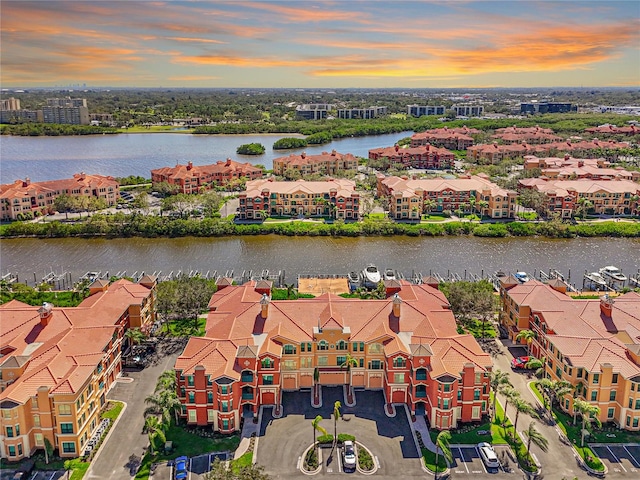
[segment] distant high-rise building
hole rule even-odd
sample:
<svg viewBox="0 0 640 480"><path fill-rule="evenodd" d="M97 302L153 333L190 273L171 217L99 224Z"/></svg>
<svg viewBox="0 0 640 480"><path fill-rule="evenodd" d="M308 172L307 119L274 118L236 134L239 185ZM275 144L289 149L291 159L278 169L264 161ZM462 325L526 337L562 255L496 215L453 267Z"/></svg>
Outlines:
<svg viewBox="0 0 640 480"><path fill-rule="evenodd" d="M446 107L442 105L438 106L429 106L411 105L407 105L407 114L416 117L427 115L445 115Z"/></svg>
<svg viewBox="0 0 640 480"><path fill-rule="evenodd" d="M1 100L0 103L0 110L20 110L21 108L20 104L20 100L12 97L10 98Z"/></svg>
<svg viewBox="0 0 640 480"><path fill-rule="evenodd" d="M61 107L87 107L87 103L86 99L82 98L74 98L67 97L63 98L47 98L47 106L56 107L54 106Z"/></svg>
<svg viewBox="0 0 640 480"><path fill-rule="evenodd" d="M68 124L83 125L88 125L90 122L89 112L87 106L86 99L82 98L78 98L72 99L68 97L66 98L51 98L47 99L47 105L43 107L43 119L44 123Z"/></svg>
<svg viewBox="0 0 640 480"><path fill-rule="evenodd" d="M545 102L533 102L529 103L521 103L520 111L522 114L549 113L565 113L575 111L577 110L577 107L573 107L571 103Z"/></svg>
<svg viewBox="0 0 640 480"><path fill-rule="evenodd" d="M306 120L316 120L327 119L328 111L336 107L332 104L304 104L296 107L296 118Z"/></svg>
<svg viewBox="0 0 640 480"><path fill-rule="evenodd" d="M457 116L465 116L469 117L476 116L482 116L484 112L484 107L476 105L453 105L451 108L455 111Z"/></svg>
<svg viewBox="0 0 640 480"><path fill-rule="evenodd" d="M338 112L338 118L345 119L372 119L387 114L387 106L373 106L368 108L361 108L339 109Z"/></svg>

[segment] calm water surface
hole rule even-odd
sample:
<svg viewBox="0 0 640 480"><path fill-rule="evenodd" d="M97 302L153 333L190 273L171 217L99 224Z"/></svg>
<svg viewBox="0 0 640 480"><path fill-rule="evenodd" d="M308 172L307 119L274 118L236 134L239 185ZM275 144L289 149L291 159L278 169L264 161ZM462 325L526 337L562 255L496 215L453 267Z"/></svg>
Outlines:
<svg viewBox="0 0 640 480"><path fill-rule="evenodd" d="M67 178L82 171L93 174L111 175L118 177L137 175L150 179L150 170L191 161L196 165L204 165L231 158L237 161L263 165L270 170L274 158L305 151L311 155L334 149L341 153L349 153L367 158L369 149L393 145L399 139L409 136L414 132L403 132L394 134L340 139L321 146L309 146L302 149L273 151L271 147L279 138L297 135L284 134L272 135L199 135L168 133L54 137L18 137L0 136L0 183L8 183L28 177L33 181L40 181ZM258 156L237 155L236 150L239 145L255 142L265 145L266 153Z"/></svg>
<svg viewBox="0 0 640 480"><path fill-rule="evenodd" d="M0 241L0 266L3 274L10 271L32 282L34 271L40 279L46 272L71 272L75 278L89 270L115 273L126 269L131 275L134 271L161 272L197 270L225 272L233 269L237 275L244 270L285 270L287 280L292 281L301 273L339 274L362 269L370 262L381 268L391 267L409 275L414 271L427 274L431 271L446 275L448 270L463 275L465 271L477 274L491 272L500 269L513 272L523 270L532 274L536 271L554 268L571 275L572 282L582 284L581 275L586 270L592 271L606 265L616 265L628 274L637 272L640 267L640 239L612 239L608 238L555 240L533 238L487 239L468 237L415 238L411 237L350 238L286 237L269 235L253 237L151 239L15 239Z"/></svg>

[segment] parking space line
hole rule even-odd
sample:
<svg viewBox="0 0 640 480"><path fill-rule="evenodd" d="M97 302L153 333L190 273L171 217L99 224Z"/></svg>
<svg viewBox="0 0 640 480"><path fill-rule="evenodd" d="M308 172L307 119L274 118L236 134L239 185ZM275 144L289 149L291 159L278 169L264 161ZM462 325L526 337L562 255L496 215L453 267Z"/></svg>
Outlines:
<svg viewBox="0 0 640 480"><path fill-rule="evenodd" d="M192 464L192 458L189 458L189 467L188 480L191 480Z"/></svg>
<svg viewBox="0 0 640 480"><path fill-rule="evenodd" d="M479 452L479 450L477 446L475 448L479 458L482 466L485 473L488 473L485 466L484 462Z"/></svg>
<svg viewBox="0 0 640 480"><path fill-rule="evenodd" d="M211 463L212 454L209 454L208 457L208 467L207 472L210 472L211 470L211 465L212 461Z"/></svg>
<svg viewBox="0 0 640 480"><path fill-rule="evenodd" d="M626 446L623 445L623 447L628 454L629 454L631 462L634 467L636 467L640 468L640 464L633 454L628 450Z"/></svg>
<svg viewBox="0 0 640 480"><path fill-rule="evenodd" d="M626 472L627 472L627 469L623 466L621 461L618 458L613 452L609 446L605 447L607 448L613 457L618 463L622 469Z"/></svg>
<svg viewBox="0 0 640 480"><path fill-rule="evenodd" d="M460 447L458 447L459 452L461 457L461 460L465 468L467 473L469 473L469 470L466 464L466 462L464 456Z"/></svg>

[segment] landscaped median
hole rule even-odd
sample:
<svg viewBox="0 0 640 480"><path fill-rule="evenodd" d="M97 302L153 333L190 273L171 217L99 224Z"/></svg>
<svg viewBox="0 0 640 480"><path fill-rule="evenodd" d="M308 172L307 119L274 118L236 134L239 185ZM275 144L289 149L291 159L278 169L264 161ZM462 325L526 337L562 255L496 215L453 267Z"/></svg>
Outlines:
<svg viewBox="0 0 640 480"><path fill-rule="evenodd" d="M551 413L552 417L561 433L560 435L564 435L576 453L581 459L583 464L589 470L596 474L606 474L606 467L595 453L590 449L588 445L581 447L581 431L582 427L581 423L573 424L574 421L572 417L553 407ZM536 397L542 406L546 405L545 401L535 382L535 381L529 383L529 387ZM611 443L612 438L606 437L603 431L602 433L593 435L596 440L605 443ZM597 438L600 434L603 438Z"/></svg>

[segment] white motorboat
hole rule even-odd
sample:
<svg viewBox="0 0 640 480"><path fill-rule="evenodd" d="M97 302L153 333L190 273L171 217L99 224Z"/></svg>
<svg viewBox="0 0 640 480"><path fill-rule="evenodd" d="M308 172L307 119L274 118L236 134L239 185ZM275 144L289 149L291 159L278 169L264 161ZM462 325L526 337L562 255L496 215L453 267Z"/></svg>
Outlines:
<svg viewBox="0 0 640 480"><path fill-rule="evenodd" d="M352 290L356 290L360 286L361 282L361 277L359 273L354 271L351 271L348 276L350 285Z"/></svg>
<svg viewBox="0 0 640 480"><path fill-rule="evenodd" d="M627 280L627 278L620 270L620 269L614 266L605 266L599 270L600 274L611 279L611 280L616 281L623 282Z"/></svg>
<svg viewBox="0 0 640 480"><path fill-rule="evenodd" d="M521 283L524 283L530 280L530 279L527 273L522 271L514 273L514 277Z"/></svg>
<svg viewBox="0 0 640 480"><path fill-rule="evenodd" d="M373 288L381 281L381 275L379 269L375 265L371 264L366 267L362 272L363 278L363 282L366 287Z"/></svg>
<svg viewBox="0 0 640 480"><path fill-rule="evenodd" d="M606 281L600 273L596 272L590 272L592 273L585 274L585 278L586 278L590 281L596 286L600 288L605 288L607 287L607 283Z"/></svg>
<svg viewBox="0 0 640 480"><path fill-rule="evenodd" d="M396 275L394 270L389 268L386 268L384 272L384 279L387 280L394 280L396 279Z"/></svg>

